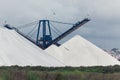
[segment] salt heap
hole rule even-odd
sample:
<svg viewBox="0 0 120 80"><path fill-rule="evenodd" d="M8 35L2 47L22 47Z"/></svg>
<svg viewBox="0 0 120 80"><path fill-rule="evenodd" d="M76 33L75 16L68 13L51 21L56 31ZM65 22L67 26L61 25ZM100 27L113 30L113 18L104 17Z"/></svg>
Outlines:
<svg viewBox="0 0 120 80"><path fill-rule="evenodd" d="M71 66L75 67L82 66L101 66L116 65L120 65L120 62L116 59L111 56L107 53L105 52L101 49L96 46L90 42L78 35L74 37L59 47L58 47L54 45L51 46L45 50L47 52L52 56L59 60L60 61L67 66Z"/></svg>
<svg viewBox="0 0 120 80"><path fill-rule="evenodd" d="M63 66L63 64L59 62L60 61L51 56L41 49L26 39L22 36L17 33L16 31L7 29L8 28L0 28L0 66L9 66L14 65L25 66L29 65L30 66L47 66L45 67L54 66Z"/></svg>

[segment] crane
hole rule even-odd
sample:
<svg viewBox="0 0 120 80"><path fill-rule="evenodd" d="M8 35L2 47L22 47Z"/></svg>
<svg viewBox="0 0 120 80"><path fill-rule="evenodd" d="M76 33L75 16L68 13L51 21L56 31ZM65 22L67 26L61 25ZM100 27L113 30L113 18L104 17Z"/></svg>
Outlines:
<svg viewBox="0 0 120 80"><path fill-rule="evenodd" d="M8 25L3 26L9 29L13 29L18 33L33 43L39 47L43 49L45 49L49 47L49 46L53 44L57 44L58 46L58 42L65 37L71 33L85 24L89 21L91 20L87 18L86 18L81 21L76 23L69 29L62 33L54 39L53 38L50 24L50 20L39 20L38 23L38 27L36 33L37 33L36 40L34 40L30 37L24 34L20 31L18 27L11 27ZM58 22L59 23L67 24L68 23ZM42 35L41 37L39 36ZM29 25L28 23L27 25Z"/></svg>

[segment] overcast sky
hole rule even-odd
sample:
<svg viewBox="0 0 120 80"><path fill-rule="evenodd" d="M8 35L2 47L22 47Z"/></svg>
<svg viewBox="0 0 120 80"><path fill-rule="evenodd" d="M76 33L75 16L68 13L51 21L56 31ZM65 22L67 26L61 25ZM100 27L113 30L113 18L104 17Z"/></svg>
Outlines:
<svg viewBox="0 0 120 80"><path fill-rule="evenodd" d="M88 40L100 47L106 49L110 49L116 47L116 48L120 48L120 0L0 0L0 24L2 26L6 20L8 24L15 26L18 26L27 23L37 20L42 19L47 19L60 21L65 22L69 22L74 23L83 19L87 17L91 19L91 21L78 30L73 33L70 37L76 34L79 34Z"/></svg>

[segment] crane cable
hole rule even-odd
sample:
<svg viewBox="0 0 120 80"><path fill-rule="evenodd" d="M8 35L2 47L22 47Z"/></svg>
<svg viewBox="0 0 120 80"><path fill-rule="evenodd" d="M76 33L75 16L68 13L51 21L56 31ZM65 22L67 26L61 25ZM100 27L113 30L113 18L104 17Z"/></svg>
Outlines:
<svg viewBox="0 0 120 80"><path fill-rule="evenodd" d="M34 25L37 26L38 21L36 21L26 24L17 27L17 29L22 29L22 28L25 28ZM52 23L49 24L51 25L51 28L54 31L54 33L56 33L57 35L60 35L62 32L59 30ZM30 35L30 37L32 37L34 33L35 34L36 31L36 28L34 26L31 31L27 33L27 35L26 36ZM65 23L65 22L53 21L53 20L48 20L54 23L59 23L59 24L75 25L73 23ZM36 25L35 24L36 24ZM33 33L32 32L33 32ZM32 34L31 33L32 33ZM30 34L31 34L31 35Z"/></svg>
<svg viewBox="0 0 120 80"><path fill-rule="evenodd" d="M73 23L69 23L56 21L50 20L51 22L64 24L71 25L75 25Z"/></svg>
<svg viewBox="0 0 120 80"><path fill-rule="evenodd" d="M28 27L32 25L34 25L39 21L35 21L30 23L29 23L16 27L18 29L24 28Z"/></svg>
<svg viewBox="0 0 120 80"><path fill-rule="evenodd" d="M54 32L55 33L58 35L60 35L60 34L51 27L51 28Z"/></svg>
<svg viewBox="0 0 120 80"><path fill-rule="evenodd" d="M37 30L35 28L34 31L30 36L31 37L35 34Z"/></svg>
<svg viewBox="0 0 120 80"><path fill-rule="evenodd" d="M57 31L55 32L59 32L59 34L63 33L55 27L51 22L50 25Z"/></svg>
<svg viewBox="0 0 120 80"><path fill-rule="evenodd" d="M35 27L33 27L31 31L25 36L27 36L33 32L36 28L37 24L36 23Z"/></svg>

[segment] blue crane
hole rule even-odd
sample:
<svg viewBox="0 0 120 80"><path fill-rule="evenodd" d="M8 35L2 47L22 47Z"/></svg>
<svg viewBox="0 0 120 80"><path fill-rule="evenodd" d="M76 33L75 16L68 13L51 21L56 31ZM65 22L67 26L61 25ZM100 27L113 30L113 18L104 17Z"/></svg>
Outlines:
<svg viewBox="0 0 120 80"><path fill-rule="evenodd" d="M87 23L87 22L91 20L87 18L86 18L81 21L76 23L69 29L62 33L54 39L53 38L50 24L50 20L39 20L38 23L38 27L36 31L35 32L37 36L36 35L36 40L34 40L30 37L21 32L19 29L25 26L28 26L34 23L30 23L23 26L17 27L11 27L8 25L3 26L9 29L13 29L18 33L33 43L43 49L45 49L49 47L50 45L54 44L59 45L58 42L59 41L74 31L79 28L83 25ZM55 21L51 21L54 22L55 22L63 24L70 24L72 23L67 23ZM35 30L31 30L29 33L33 31ZM56 30L53 30L57 32L57 28Z"/></svg>

